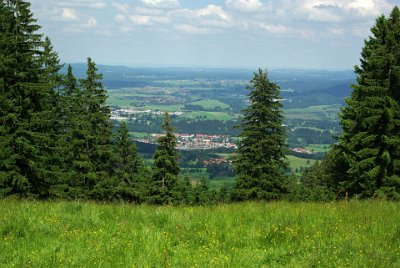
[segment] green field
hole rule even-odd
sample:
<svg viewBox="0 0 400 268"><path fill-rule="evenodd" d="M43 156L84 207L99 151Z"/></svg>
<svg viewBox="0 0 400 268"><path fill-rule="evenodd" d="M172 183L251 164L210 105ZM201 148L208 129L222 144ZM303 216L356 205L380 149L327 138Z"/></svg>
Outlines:
<svg viewBox="0 0 400 268"><path fill-rule="evenodd" d="M90 203L4 201L0 202L0 267L7 267L400 267L400 204L385 202L349 202L318 204L276 202L268 203L249 203L213 206L209 207L160 207L110 204L106 205Z"/></svg>
<svg viewBox="0 0 400 268"><path fill-rule="evenodd" d="M324 153L330 150L330 146L332 146L329 144L309 144L309 145L305 147L307 149L312 151L316 153Z"/></svg>
<svg viewBox="0 0 400 268"><path fill-rule="evenodd" d="M295 156L289 155L288 155L285 157L289 160L292 171L295 171L296 169L300 169L300 167L310 167L317 161L315 160L300 158Z"/></svg>
<svg viewBox="0 0 400 268"><path fill-rule="evenodd" d="M210 179L209 181L210 185L216 188L217 189L219 189L226 186L227 187L231 187L233 186L235 181L235 177L223 176L218 176L213 179Z"/></svg>
<svg viewBox="0 0 400 268"><path fill-rule="evenodd" d="M212 99L205 99L203 100L190 103L193 105L199 105L203 107L205 109L214 109L220 107L218 108L225 109L230 109L230 106L218 100Z"/></svg>
<svg viewBox="0 0 400 268"><path fill-rule="evenodd" d="M206 168L184 168L181 170L185 173L182 174L185 176L189 176L190 179L194 179L199 180L202 178L208 178L209 176L209 175L206 170Z"/></svg>
<svg viewBox="0 0 400 268"><path fill-rule="evenodd" d="M197 111L195 112L190 112L185 114L184 117L191 119L196 118L205 118L211 120L219 120L223 121L232 120L238 117L225 112L211 112L201 111Z"/></svg>
<svg viewBox="0 0 400 268"><path fill-rule="evenodd" d="M148 109L153 111L170 112L174 112L179 111L184 108L184 105L176 104L174 105L150 105L141 107L141 109L145 109L144 110Z"/></svg>
<svg viewBox="0 0 400 268"><path fill-rule="evenodd" d="M140 138L145 138L150 136L150 134L146 132L130 132L130 135L135 138L142 139Z"/></svg>
<svg viewBox="0 0 400 268"><path fill-rule="evenodd" d="M284 113L285 118L289 119L312 120L337 120L338 117L337 114L339 112L341 105L337 104L333 105L324 105L312 106L305 108L301 108L285 109L283 113Z"/></svg>
<svg viewBox="0 0 400 268"><path fill-rule="evenodd" d="M131 108L132 106L131 104L133 101L129 99L119 98L115 98L111 97L107 99L107 104L114 106L118 106L122 108Z"/></svg>

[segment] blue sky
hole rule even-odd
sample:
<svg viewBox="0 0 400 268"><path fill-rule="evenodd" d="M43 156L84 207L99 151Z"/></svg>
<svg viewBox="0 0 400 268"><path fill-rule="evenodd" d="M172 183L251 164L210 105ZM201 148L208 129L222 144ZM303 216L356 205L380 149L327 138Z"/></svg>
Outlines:
<svg viewBox="0 0 400 268"><path fill-rule="evenodd" d="M395 4L400 4L400 0L214 0L31 0L32 8L39 25L43 26L42 31L52 39L55 49L59 54L62 61L70 63L83 62L90 56L99 64L108 64L134 66L184 66L266 68L349 69L358 63L363 41L370 34L369 30L377 17L382 14L387 15Z"/></svg>

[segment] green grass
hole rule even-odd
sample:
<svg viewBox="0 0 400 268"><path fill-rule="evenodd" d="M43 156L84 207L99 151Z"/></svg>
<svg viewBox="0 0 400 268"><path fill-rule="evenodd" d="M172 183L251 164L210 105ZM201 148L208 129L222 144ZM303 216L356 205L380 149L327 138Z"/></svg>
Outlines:
<svg viewBox="0 0 400 268"><path fill-rule="evenodd" d="M236 116L230 114L225 112L211 112L201 111L197 111L195 112L190 112L185 114L184 117L192 119L195 118L202 117L200 118L205 118L211 120L219 120L224 121L231 120L236 118Z"/></svg>
<svg viewBox="0 0 400 268"><path fill-rule="evenodd" d="M326 105L312 106L305 108L300 108L286 109L284 110L284 114L285 118L289 119L312 120L337 120L338 117L337 114L339 112L341 105L337 104L333 104L335 105Z"/></svg>
<svg viewBox="0 0 400 268"><path fill-rule="evenodd" d="M216 178L209 180L211 186L213 186L219 189L225 186L231 187L233 186L235 181L235 177L221 176L217 176Z"/></svg>
<svg viewBox="0 0 400 268"><path fill-rule="evenodd" d="M130 135L134 137L135 138L145 138L150 136L152 134L145 132L130 132Z"/></svg>
<svg viewBox="0 0 400 268"><path fill-rule="evenodd" d="M304 148L307 148L305 149L312 150L313 152L320 153L324 153L330 150L330 146L332 145L328 144L310 144Z"/></svg>
<svg viewBox="0 0 400 268"><path fill-rule="evenodd" d="M107 99L107 104L114 106L118 106L122 108L128 108L132 107L131 102L132 104L133 100L126 99L114 98L111 97Z"/></svg>
<svg viewBox="0 0 400 268"><path fill-rule="evenodd" d="M176 104L172 105L150 105L142 107L140 108L145 109L149 109L153 111L171 112L177 112L184 108L184 105L179 104Z"/></svg>
<svg viewBox="0 0 400 268"><path fill-rule="evenodd" d="M209 177L209 173L208 175L206 168L184 168L181 170L185 171L184 176L188 176L192 179L194 179L198 180L204 177L207 178Z"/></svg>
<svg viewBox="0 0 400 268"><path fill-rule="evenodd" d="M203 100L190 103L193 105L199 105L203 107L205 109L214 109L218 107L222 109L230 109L230 106L218 100L212 99L205 99Z"/></svg>
<svg viewBox="0 0 400 268"><path fill-rule="evenodd" d="M295 156L289 155L288 155L285 157L289 160L292 171L295 171L296 169L300 169L300 167L309 167L313 165L316 161L316 160L307 159L301 158Z"/></svg>
<svg viewBox="0 0 400 268"><path fill-rule="evenodd" d="M147 97L151 96L150 94L140 93L132 92L129 90L122 89L120 90L107 91L109 95L109 97L116 98L125 98L130 97L128 98L137 97Z"/></svg>
<svg viewBox="0 0 400 268"><path fill-rule="evenodd" d="M385 202L352 202L317 204L276 202L270 203L249 203L203 207L158 207L110 204L106 205L88 203L3 201L0 204L0 267L7 267L400 267L400 204Z"/></svg>

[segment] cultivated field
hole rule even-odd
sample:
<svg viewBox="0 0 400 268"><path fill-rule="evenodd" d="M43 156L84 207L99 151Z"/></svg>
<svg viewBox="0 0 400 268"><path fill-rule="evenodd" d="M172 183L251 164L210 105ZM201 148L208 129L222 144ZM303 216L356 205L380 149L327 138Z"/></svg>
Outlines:
<svg viewBox="0 0 400 268"><path fill-rule="evenodd" d="M400 204L374 201L366 202L350 202L315 204L277 202L269 203L250 203L214 206L210 207L159 207L116 204L103 205L91 203L0 201L0 267L7 267L400 267Z"/></svg>

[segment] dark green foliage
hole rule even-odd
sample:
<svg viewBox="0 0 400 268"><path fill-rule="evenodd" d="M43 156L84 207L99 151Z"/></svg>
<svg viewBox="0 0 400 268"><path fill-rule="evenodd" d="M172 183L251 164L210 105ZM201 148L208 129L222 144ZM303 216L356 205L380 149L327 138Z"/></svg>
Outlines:
<svg viewBox="0 0 400 268"><path fill-rule="evenodd" d="M230 189L226 183L224 183L222 187L219 189L217 199L219 203L228 203L230 200L231 199L230 194Z"/></svg>
<svg viewBox="0 0 400 268"><path fill-rule="evenodd" d="M62 148L62 136L64 129L64 112L62 99L63 97L63 77L59 72L63 65L61 65L58 55L53 49L50 39L46 37L43 43L43 49L40 58L43 71L41 79L43 86L47 87L49 92L49 97L50 111L48 111L46 118L50 127L47 133L50 137L46 146L48 151L48 155L46 158L46 169L48 170L49 184L49 197L62 197L64 192L64 171L62 168L63 159Z"/></svg>
<svg viewBox="0 0 400 268"><path fill-rule="evenodd" d="M207 178L203 176L195 186L193 190L194 192L194 203L198 205L205 205L210 204L213 200L212 196L211 195L210 187L209 187Z"/></svg>
<svg viewBox="0 0 400 268"><path fill-rule="evenodd" d="M392 197L394 192L400 193L400 108L399 103L400 97L400 10L396 6L388 18L381 16L376 20L376 24L371 30L373 35L367 40L361 54L361 65L355 69L358 84L353 86L353 91L350 98L346 100L347 106L341 111L341 123L343 130L343 134L340 138L340 144L345 162L349 166L344 177L335 179L350 196L371 197L379 191L391 192Z"/></svg>
<svg viewBox="0 0 400 268"><path fill-rule="evenodd" d="M50 185L54 183L52 161L54 150L47 146L52 143L53 126L54 96L53 90L55 86L49 78L53 73L46 63L51 60L51 48L47 43L43 44L41 35L36 32L40 29L30 11L30 4L21 0L13 0L5 1L1 0L0 5L0 181L1 195L8 195L17 194L21 196L32 195L36 197L46 198L50 195L49 191ZM52 67L57 65L51 63Z"/></svg>
<svg viewBox="0 0 400 268"><path fill-rule="evenodd" d="M211 163L208 165L207 166L207 173L209 173L210 180L211 179L213 179L218 176L227 176L231 177L234 176L234 173L231 165L232 164L224 162L226 163L221 163L219 164L215 163Z"/></svg>
<svg viewBox="0 0 400 268"><path fill-rule="evenodd" d="M125 122L122 122L115 137L115 142L114 149L115 157L113 170L114 174L115 188L115 196L119 199L137 203L141 203L146 195L144 181L146 177L145 170L142 159L138 155L135 143L131 140L127 126Z"/></svg>
<svg viewBox="0 0 400 268"><path fill-rule="evenodd" d="M152 181L150 187L150 202L157 204L164 204L173 203L174 199L173 192L177 184L177 181L180 170L178 163L178 154L175 148L176 146L177 140L173 132L174 130L168 113L165 113L162 128L166 134L158 139L158 146L153 157L154 163Z"/></svg>
<svg viewBox="0 0 400 268"><path fill-rule="evenodd" d="M176 187L173 189L174 203L175 204L182 205L186 205L193 204L194 202L194 197L193 188L191 183L189 177L185 177L183 178L179 177L177 181Z"/></svg>
<svg viewBox="0 0 400 268"><path fill-rule="evenodd" d="M289 200L294 201L302 201L323 202L330 201L334 200L336 196L332 190L329 186L326 178L321 178L321 174L325 174L324 165L317 162L310 168L305 170L302 175L299 181L295 175L292 175L290 189Z"/></svg>
<svg viewBox="0 0 400 268"><path fill-rule="evenodd" d="M82 99L82 94L77 81L73 74L72 67L68 65L68 69L67 73L63 79L63 91L61 94L61 109L62 113L61 122L61 133L59 141L59 148L63 158L61 169L64 171L62 182L61 180L59 187L61 191L59 191L60 196L63 196L69 198L74 198L78 197L77 179L79 175L75 161L79 160L84 155L81 154L84 141L84 134L82 130L86 124L82 122L84 109Z"/></svg>
<svg viewBox="0 0 400 268"><path fill-rule="evenodd" d="M110 178L112 152L111 145L112 126L110 118L110 110L106 103L107 96L101 82L101 75L97 73L97 69L95 64L89 57L87 62L88 66L86 79L80 80L81 91L79 92L80 102L77 109L79 112L73 120L72 138L71 143L73 144L72 153L72 167L73 173L69 182L72 196L76 198L86 198L90 196L97 199L107 199L105 185ZM73 91L73 78L69 82L72 87L69 91Z"/></svg>
<svg viewBox="0 0 400 268"><path fill-rule="evenodd" d="M250 105L244 111L244 115L240 127L242 128L241 139L235 161L235 170L238 174L238 178L235 183L232 195L233 200L266 200L279 199L287 192L284 171L287 166L285 158L285 139L286 133L283 124L282 105L279 101L279 87L275 84L269 81L267 74L260 69L254 76L251 82L249 97Z"/></svg>

